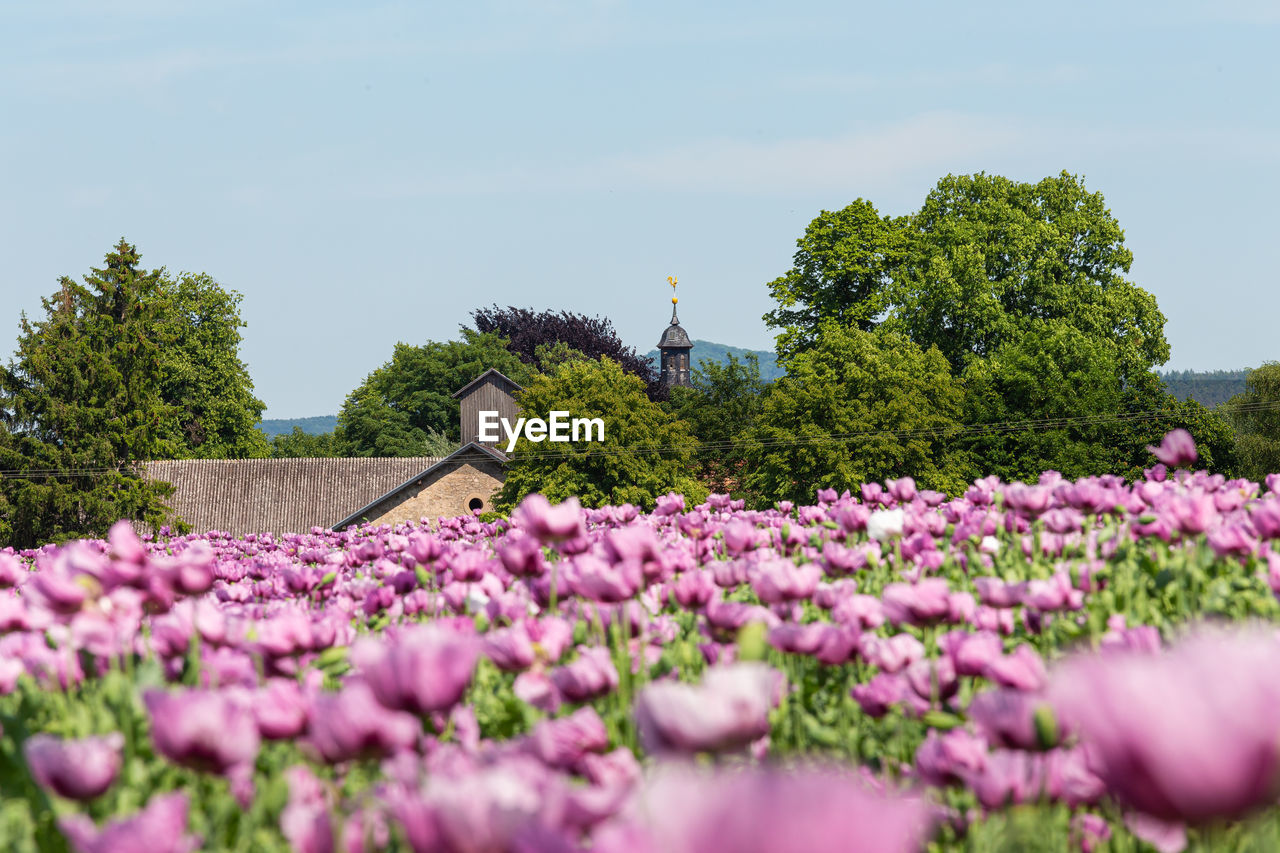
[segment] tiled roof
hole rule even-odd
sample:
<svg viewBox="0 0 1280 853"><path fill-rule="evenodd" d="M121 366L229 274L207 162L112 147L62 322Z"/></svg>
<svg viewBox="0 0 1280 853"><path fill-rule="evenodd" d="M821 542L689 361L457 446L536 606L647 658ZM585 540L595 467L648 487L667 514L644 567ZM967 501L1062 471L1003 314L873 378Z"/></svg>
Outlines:
<svg viewBox="0 0 1280 853"><path fill-rule="evenodd" d="M146 464L147 477L172 483L176 489L169 505L197 532L220 530L239 536L249 533L308 532L314 525L327 528L440 461L442 457L410 457L406 458L334 458L152 461Z"/></svg>

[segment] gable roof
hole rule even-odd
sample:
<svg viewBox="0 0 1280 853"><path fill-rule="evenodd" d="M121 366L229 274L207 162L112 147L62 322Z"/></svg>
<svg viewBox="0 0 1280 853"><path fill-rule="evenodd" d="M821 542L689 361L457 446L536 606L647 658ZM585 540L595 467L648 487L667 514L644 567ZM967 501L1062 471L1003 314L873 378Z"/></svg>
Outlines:
<svg viewBox="0 0 1280 853"><path fill-rule="evenodd" d="M362 505L356 510L331 526L332 530L341 530L352 524L356 524L376 506L404 491L415 486L438 469L446 466L465 463L469 458L487 458L504 466L509 459L504 454L480 443L470 442L448 456L437 460L408 478L393 488Z"/></svg>
<svg viewBox="0 0 1280 853"><path fill-rule="evenodd" d="M491 375L511 386L516 390L523 390L522 386L512 380L494 368L489 368L457 391L453 393L452 397L457 398L464 396L468 391Z"/></svg>
<svg viewBox="0 0 1280 853"><path fill-rule="evenodd" d="M171 482L176 489L169 502L174 511L196 531L222 530L239 537L249 533L308 533L313 526L328 528L349 514L354 507L366 507L372 500L441 461L441 457L405 457L401 458L332 458L152 461L145 464L145 475L150 479Z"/></svg>

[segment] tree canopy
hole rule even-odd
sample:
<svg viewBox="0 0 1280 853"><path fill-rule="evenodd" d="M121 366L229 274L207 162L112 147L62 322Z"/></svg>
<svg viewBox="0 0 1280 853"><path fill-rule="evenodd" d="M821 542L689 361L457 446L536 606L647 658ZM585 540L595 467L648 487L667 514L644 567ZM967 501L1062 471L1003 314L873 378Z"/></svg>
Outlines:
<svg viewBox="0 0 1280 853"><path fill-rule="evenodd" d="M759 505L782 499L811 503L818 488L852 489L864 482L912 475L922 487L957 493L968 480L962 462L949 454L950 439L956 431L962 403L962 390L941 353L935 348L924 350L904 336L878 328L870 332L829 322L818 329L814 347L797 353L788 360L788 374L768 387L755 426L742 436L747 465L742 484Z"/></svg>
<svg viewBox="0 0 1280 853"><path fill-rule="evenodd" d="M1268 474L1280 472L1280 362L1267 362L1248 373L1245 392L1234 397L1222 408L1228 421L1234 428L1237 436L1236 451L1239 474L1261 483Z"/></svg>
<svg viewBox="0 0 1280 853"><path fill-rule="evenodd" d="M703 501L708 491L691 475L690 468L697 443L686 425L647 397L642 379L624 371L617 362L606 358L565 360L550 374L538 375L518 396L523 417L546 417L551 411L566 411L576 418L601 418L606 426L604 442L535 443L522 436L515 447L504 484L494 503L501 509L510 509L529 493L540 493L557 502L576 495L586 506L629 503L651 510L658 497L672 490L685 495L691 504Z"/></svg>
<svg viewBox="0 0 1280 853"><path fill-rule="evenodd" d="M1152 295L1125 278L1133 261L1121 228L1106 206L1101 192L1088 193L1081 178L1066 173L1031 184L982 173L942 178L911 219L911 249L895 276L890 322L922 346L937 345L959 373L975 358L985 358L1026 333L1035 321L1060 321L1111 349L1123 379L1146 371L1168 359L1170 349L1162 331L1165 320Z"/></svg>
<svg viewBox="0 0 1280 853"><path fill-rule="evenodd" d="M471 315L477 331L501 335L507 342L507 348L525 363L539 370L554 369L555 364L543 365L539 358L539 348L561 344L590 358L607 357L619 364L623 370L640 378L644 383L651 398L658 398L666 394L658 382L658 375L649 358L638 355L633 347L624 345L609 319L567 312L547 310L536 312L531 309L513 307L499 308L496 304L488 308L475 309ZM545 352L558 352L554 349Z"/></svg>
<svg viewBox="0 0 1280 853"><path fill-rule="evenodd" d="M1072 476L1129 468L1146 447L1115 443L1135 439L1142 430L1115 426L1115 415L1133 416L1136 403L1194 420L1206 435L1218 436L1222 424L1147 387L1150 371L1169 357L1163 317L1153 296L1126 278L1133 260L1122 231L1100 193L1088 191L1080 177L1065 173L1030 184L983 173L941 178L917 212L901 218L882 217L869 202L860 199L839 212L821 212L798 241L793 269L769 285L780 306L763 318L778 331L777 346L781 364L816 345L827 328L882 329L906 336L923 350L938 349L965 390L964 423L987 429L967 432L959 441L973 473L1025 478L1050 467Z"/></svg>
<svg viewBox="0 0 1280 853"><path fill-rule="evenodd" d="M143 270L135 247L122 239L106 257L103 268L93 268L80 283L64 276L59 293L42 299L44 319L33 322L23 315L15 358L0 375L0 405L8 436L0 445L0 468L17 473L2 481L13 544L28 546L80 536L103 535L111 524L124 516L157 526L171 518L164 502L173 487L142 478L137 463L172 454L164 431L177 415L161 394L165 348L173 344L173 328L164 321L169 308L161 270Z"/></svg>
<svg viewBox="0 0 1280 853"><path fill-rule="evenodd" d="M781 359L814 345L819 325L829 321L866 330L873 328L890 303L892 279L907 257L910 233L908 218L880 216L872 203L860 198L839 211L821 211L798 240L792 269L769 284L770 293L780 306L763 316L767 325L781 330L776 347Z"/></svg>
<svg viewBox="0 0 1280 853"><path fill-rule="evenodd" d="M752 353L742 362L730 353L726 363L703 359L693 371L690 386L671 388L670 407L677 417L688 423L699 443L694 469L699 479L715 492L738 493L745 457L738 437L753 426L760 411L765 384L761 380L758 360Z"/></svg>
<svg viewBox="0 0 1280 853"><path fill-rule="evenodd" d="M350 393L339 412L335 443L339 456L425 456L444 455L456 448L460 439L459 402L451 395L489 368L495 368L522 386L532 377L533 371L508 350L505 339L495 333L479 333L464 328L461 341L431 342L418 346L397 342L391 360L368 375L362 384Z"/></svg>
<svg viewBox="0 0 1280 853"><path fill-rule="evenodd" d="M162 438L173 447L173 458L264 458L271 453L266 436L257 426L266 405L253 394L253 383L239 352L243 323L239 310L242 295L224 288L208 274L180 273L176 278L160 277L159 293L164 309L160 319L167 342L161 351L161 396L173 411L162 427Z"/></svg>
<svg viewBox="0 0 1280 853"><path fill-rule="evenodd" d="M277 434L271 438L271 458L331 458L339 456L336 447L334 432L315 434L304 432L301 427L295 425L290 433Z"/></svg>

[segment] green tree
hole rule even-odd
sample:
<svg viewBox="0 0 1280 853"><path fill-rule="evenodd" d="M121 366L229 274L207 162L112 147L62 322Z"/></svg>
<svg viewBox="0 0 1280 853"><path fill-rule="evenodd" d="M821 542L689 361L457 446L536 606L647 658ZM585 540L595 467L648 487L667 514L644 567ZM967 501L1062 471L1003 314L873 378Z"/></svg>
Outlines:
<svg viewBox="0 0 1280 853"><path fill-rule="evenodd" d="M339 456L336 447L335 433L331 432L316 434L305 433L299 426L294 426L290 433L274 435L271 440L271 458L333 458Z"/></svg>
<svg viewBox="0 0 1280 853"><path fill-rule="evenodd" d="M1087 191L1081 179L1066 173L1031 184L985 174L943 177L911 220L912 241L907 260L895 271L890 324L924 347L937 345L959 374L975 359L989 358L1003 346L1027 333L1036 320L1061 321L1112 350L1122 380L1140 374L1167 360L1170 349L1162 331L1165 320L1152 295L1125 278L1133 259L1118 223L1106 207L1101 193Z"/></svg>
<svg viewBox="0 0 1280 853"><path fill-rule="evenodd" d="M1107 440L1109 421L1121 407L1122 389L1113 350L1061 320L1033 320L1024 334L1002 345L990 358L972 361L966 376L964 423L986 427L963 435L957 445L965 449L977 474L996 474L1006 480L1035 480L1043 470L1053 469L1071 478L1115 470L1117 451Z"/></svg>
<svg viewBox="0 0 1280 853"><path fill-rule="evenodd" d="M79 282L63 277L60 292L42 300L45 319L33 322L23 315L15 358L0 375L0 409L10 437L0 448L0 468L18 473L2 481L12 543L23 546L103 534L113 522L126 516L156 526L170 520L164 499L173 492L170 484L147 481L138 471L137 462L170 455L171 447L162 436L174 413L160 393L163 348L171 342L163 320L166 310L161 271L143 271L136 248L121 238L101 269L95 268Z"/></svg>
<svg viewBox="0 0 1280 853"><path fill-rule="evenodd" d="M950 452L962 405L962 389L938 349L924 350L902 335L879 329L869 332L828 323L818 329L815 346L788 359L787 374L767 390L755 426L743 436L747 462L743 485L759 506L782 500L811 503L818 488L855 489L860 483L912 475L921 486L957 493L969 479L962 459Z"/></svg>
<svg viewBox="0 0 1280 853"><path fill-rule="evenodd" d="M752 427L760 411L765 383L761 382L758 358L750 353L744 363L730 353L727 363L703 359L693 371L690 387L672 387L669 406L678 418L688 423L699 444L696 459L697 477L713 491L737 493L746 459L739 440L741 434Z"/></svg>
<svg viewBox="0 0 1280 853"><path fill-rule="evenodd" d="M241 295L222 287L208 274L181 273L175 278L162 277L158 294L166 308L163 321L169 342L161 351L161 396L173 408L174 416L167 420L163 429L164 439L174 447L175 458L265 458L272 452L266 436L257 426L266 404L254 396L252 381L239 353L243 323L239 310Z"/></svg>
<svg viewBox="0 0 1280 853"><path fill-rule="evenodd" d="M459 404L452 394L489 368L497 369L522 386L533 374L531 369L507 349L504 339L495 334L482 334L463 328L461 340L415 346L397 342L391 360L373 372L346 399L337 419L336 450L340 456L432 456L450 453L460 441Z"/></svg>
<svg viewBox="0 0 1280 853"><path fill-rule="evenodd" d="M809 225L798 242L792 269L769 284L770 293L780 306L764 315L767 326L781 330L776 343L780 359L813 346L818 328L825 322L854 326L865 331L874 327L882 313L889 307L889 289L896 271L907 258L910 234L908 218L881 217L871 202L859 199L839 211L822 211Z"/></svg>
<svg viewBox="0 0 1280 853"><path fill-rule="evenodd" d="M1233 476L1236 469L1235 435L1229 423L1218 411L1209 409L1193 399L1181 400L1167 391L1161 378L1153 370L1134 378L1125 386L1115 420L1107 426L1101 441L1112 449L1112 460L1104 471L1135 479L1157 462L1146 447L1159 444L1165 434L1176 427L1188 430L1196 441L1199 459L1193 467Z"/></svg>
<svg viewBox="0 0 1280 853"><path fill-rule="evenodd" d="M541 493L556 502L575 495L587 506L629 503L651 510L657 497L671 491L684 494L691 503L702 502L708 491L689 474L697 442L686 425L647 397L645 383L609 358L564 361L552 374L539 375L518 395L522 417L546 417L551 411L567 411L575 418L601 418L606 426L604 442L534 443L523 437L516 444L504 485L494 502L499 509L510 509L529 493Z"/></svg>
<svg viewBox="0 0 1280 853"><path fill-rule="evenodd" d="M1244 393L1235 396L1222 407L1224 415L1236 432L1236 451L1239 475L1261 483L1268 474L1280 472L1280 362L1268 362L1249 372Z"/></svg>

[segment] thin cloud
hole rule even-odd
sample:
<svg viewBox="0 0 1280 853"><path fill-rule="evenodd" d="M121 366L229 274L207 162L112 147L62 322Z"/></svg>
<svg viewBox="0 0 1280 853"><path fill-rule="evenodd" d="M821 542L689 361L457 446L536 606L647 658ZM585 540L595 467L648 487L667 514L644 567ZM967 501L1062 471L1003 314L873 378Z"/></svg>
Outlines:
<svg viewBox="0 0 1280 853"><path fill-rule="evenodd" d="M1032 169L1073 169L1102 157L1164 154L1206 161L1240 159L1266 163L1280 158L1280 133L1246 128L1124 127L1087 127L954 113L927 113L870 129L822 138L794 138L761 143L737 139L705 139L653 150L610 154L572 165L523 166L487 171L432 173L415 177L406 169L392 183L373 177L347 185L350 195L368 198L407 198L439 195L564 192L650 191L743 194L782 194L838 191L864 193L881 191L922 176L1006 169L1022 164Z"/></svg>

